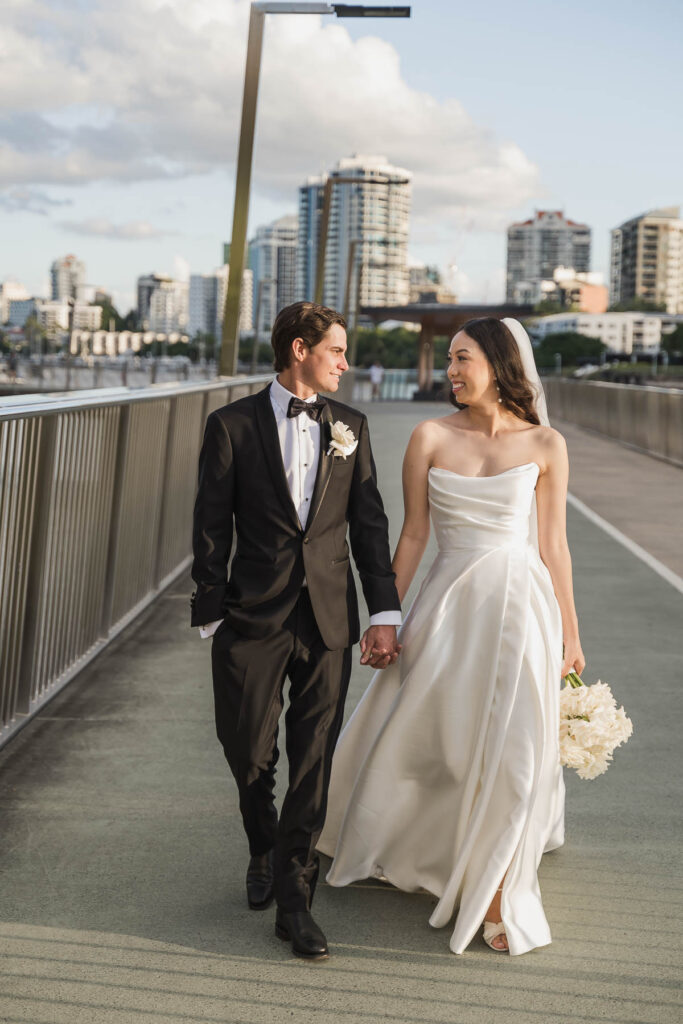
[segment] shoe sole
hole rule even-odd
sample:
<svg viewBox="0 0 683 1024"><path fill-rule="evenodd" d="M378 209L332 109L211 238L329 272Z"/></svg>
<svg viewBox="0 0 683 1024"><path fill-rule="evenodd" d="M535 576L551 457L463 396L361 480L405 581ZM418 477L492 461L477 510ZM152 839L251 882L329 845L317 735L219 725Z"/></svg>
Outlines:
<svg viewBox="0 0 683 1024"><path fill-rule="evenodd" d="M274 900L274 895L267 900L263 902L259 903L254 903L248 899L248 905L250 910L257 911L262 911L266 910L273 904Z"/></svg>
<svg viewBox="0 0 683 1024"><path fill-rule="evenodd" d="M292 951L294 955L302 959L310 961L319 961L329 959L329 952L314 954L307 954L299 952L292 948ZM277 937L283 941L287 942L291 941L289 934L286 930L276 923L275 928L275 933Z"/></svg>

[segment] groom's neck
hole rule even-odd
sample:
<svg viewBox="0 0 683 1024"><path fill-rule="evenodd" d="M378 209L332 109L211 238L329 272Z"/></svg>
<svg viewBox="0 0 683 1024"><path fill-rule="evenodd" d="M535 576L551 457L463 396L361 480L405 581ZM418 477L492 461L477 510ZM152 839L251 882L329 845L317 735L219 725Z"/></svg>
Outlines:
<svg viewBox="0 0 683 1024"><path fill-rule="evenodd" d="M309 384L304 381L292 368L288 368L278 373L277 379L281 386L289 391L298 398L305 400L317 394L317 390Z"/></svg>

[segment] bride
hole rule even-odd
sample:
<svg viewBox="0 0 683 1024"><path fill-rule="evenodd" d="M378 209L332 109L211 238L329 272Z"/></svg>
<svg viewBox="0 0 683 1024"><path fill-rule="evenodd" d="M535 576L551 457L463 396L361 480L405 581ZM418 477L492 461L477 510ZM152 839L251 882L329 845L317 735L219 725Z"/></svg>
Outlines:
<svg viewBox="0 0 683 1024"><path fill-rule="evenodd" d="M377 672L342 734L334 757L326 823L317 848L334 859L326 881L338 887L362 878L379 877L406 891L426 890L439 899L429 924L444 927L458 910L449 948L462 954L484 921L484 939L492 949L520 954L551 941L536 874L542 854L563 844L564 788L559 758L559 689L562 675L585 668L579 637L565 524L568 463L565 439L549 425L529 338L519 322L488 317L469 321L449 344L448 372L456 413L420 423L410 439L403 465L405 519L393 562L399 596L404 599L424 552L432 521L439 550L401 629L401 657L384 672Z"/></svg>

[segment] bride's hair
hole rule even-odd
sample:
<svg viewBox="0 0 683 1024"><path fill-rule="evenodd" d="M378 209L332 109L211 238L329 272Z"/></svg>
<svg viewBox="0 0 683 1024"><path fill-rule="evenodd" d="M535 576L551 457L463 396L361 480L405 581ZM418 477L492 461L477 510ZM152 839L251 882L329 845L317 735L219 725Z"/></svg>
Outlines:
<svg viewBox="0 0 683 1024"><path fill-rule="evenodd" d="M464 332L477 343L484 353L494 372L503 406L519 418L536 425L541 424L535 408L535 394L525 374L518 346L513 335L507 326L495 317L480 317L466 322L459 330ZM459 409L467 408L466 404L458 402L451 391L448 399Z"/></svg>

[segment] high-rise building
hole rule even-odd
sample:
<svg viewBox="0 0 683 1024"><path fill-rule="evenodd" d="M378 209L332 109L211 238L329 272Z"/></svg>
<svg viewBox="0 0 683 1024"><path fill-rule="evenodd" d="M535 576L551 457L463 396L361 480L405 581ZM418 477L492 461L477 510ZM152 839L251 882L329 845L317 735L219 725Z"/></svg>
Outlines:
<svg viewBox="0 0 683 1024"><path fill-rule="evenodd" d="M286 215L270 224L258 228L254 237L249 244L249 265L253 273L253 299L254 319L258 318L260 331L270 331L278 312L296 299L295 284L296 255L298 236L298 224L296 215ZM260 315L258 309L259 289L261 293L261 304Z"/></svg>
<svg viewBox="0 0 683 1024"><path fill-rule="evenodd" d="M187 327L188 309L188 283L172 280L160 283L151 294L149 306L149 329L156 332L168 334L185 331Z"/></svg>
<svg viewBox="0 0 683 1024"><path fill-rule="evenodd" d="M515 303L520 284L531 290L542 281L552 281L557 267L572 267L576 273L585 273L590 270L591 250L591 230L589 226L565 218L563 211L537 211L533 218L510 225L507 232L507 256L506 301Z"/></svg>
<svg viewBox="0 0 683 1024"><path fill-rule="evenodd" d="M610 285L610 299L613 304L627 302L634 298L641 298L663 307L671 314L683 313L683 221L680 216L680 207L672 207L653 210L630 220L612 231Z"/></svg>
<svg viewBox="0 0 683 1024"><path fill-rule="evenodd" d="M82 290L85 285L86 277L86 271L84 262L77 259L75 255L70 254L62 258L54 260L50 268L50 277L51 291L50 298L54 301L69 299L82 299Z"/></svg>
<svg viewBox="0 0 683 1024"><path fill-rule="evenodd" d="M10 279L3 282L0 286L0 324L7 323L9 316L9 302L27 300L31 297L24 286L18 282Z"/></svg>
<svg viewBox="0 0 683 1024"><path fill-rule="evenodd" d="M341 159L330 173L331 178L354 178L352 182L343 181L333 187L325 262L323 302L339 310L344 308L350 254L354 253L354 264L351 270L350 306L354 307L356 291L360 283L360 305L404 305L409 299L409 279L407 249L411 196L411 174L406 170L390 164L384 156L356 155ZM299 249L297 273L298 298L314 299L318 244L325 178L311 178L299 190Z"/></svg>
<svg viewBox="0 0 683 1024"><path fill-rule="evenodd" d="M194 275L190 276L189 295L189 311L188 332L192 338L199 333L213 335L216 341L220 341L222 334L222 325L227 285L229 274L229 266L225 265L212 273L204 275ZM249 333L253 330L252 317L252 305L253 275L251 269L244 269L240 302L240 333Z"/></svg>
<svg viewBox="0 0 683 1024"><path fill-rule="evenodd" d="M142 330L146 330L150 329L150 306L152 294L161 285L165 283L173 283L172 279L167 275L154 273L138 277L137 282L137 311L138 325Z"/></svg>

